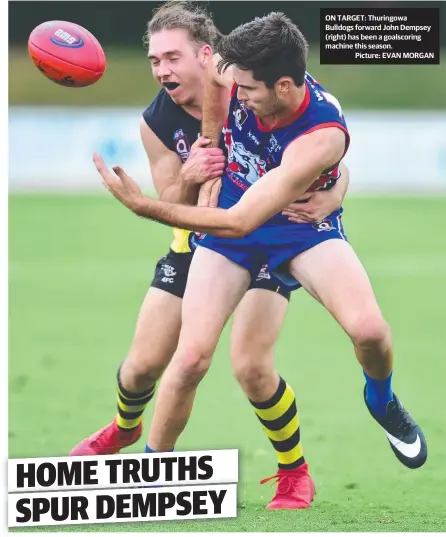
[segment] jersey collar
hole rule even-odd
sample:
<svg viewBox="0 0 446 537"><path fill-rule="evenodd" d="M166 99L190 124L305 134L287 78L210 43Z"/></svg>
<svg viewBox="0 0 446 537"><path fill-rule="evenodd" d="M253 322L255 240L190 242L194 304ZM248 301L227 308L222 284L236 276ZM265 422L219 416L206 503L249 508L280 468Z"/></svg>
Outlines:
<svg viewBox="0 0 446 537"><path fill-rule="evenodd" d="M302 102L298 108L292 115L285 118L277 123L271 127L264 126L261 122L259 117L256 114L256 119L257 125L260 131L265 132L269 132L286 126L292 123L305 111L308 106L310 102L310 91L306 80L305 82L305 94L304 98Z"/></svg>

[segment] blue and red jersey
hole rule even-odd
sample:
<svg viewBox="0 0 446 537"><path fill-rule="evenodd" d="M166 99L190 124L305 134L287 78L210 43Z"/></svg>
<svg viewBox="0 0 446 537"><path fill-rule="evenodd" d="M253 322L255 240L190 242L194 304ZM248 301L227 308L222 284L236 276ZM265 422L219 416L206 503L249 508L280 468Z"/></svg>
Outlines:
<svg viewBox="0 0 446 537"><path fill-rule="evenodd" d="M346 134L345 154L348 148L350 139L346 123L338 100L324 89L310 74L306 73L305 80L305 95L303 101L293 116L271 128L265 127L260 121L259 117L237 98L237 85L233 87L228 116L223 129L223 135L228 157L228 162L223 177L219 203L219 207L228 208L234 205L248 188L269 171L279 166L287 146L297 138L321 128L338 127ZM338 162L332 168L325 171L309 190L320 190L332 188L340 175ZM287 218L277 214L266 224L277 224L282 225L289 222Z"/></svg>

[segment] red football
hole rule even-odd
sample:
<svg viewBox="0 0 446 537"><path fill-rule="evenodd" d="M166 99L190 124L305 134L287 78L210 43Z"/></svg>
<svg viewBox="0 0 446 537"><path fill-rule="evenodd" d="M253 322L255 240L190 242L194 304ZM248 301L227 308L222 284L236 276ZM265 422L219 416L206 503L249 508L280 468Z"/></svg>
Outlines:
<svg viewBox="0 0 446 537"><path fill-rule="evenodd" d="M68 87L80 87L92 85L103 75L106 65L105 55L99 42L88 30L74 23L62 21L50 21L41 24L34 29L30 35L28 42L28 48L32 59L37 67L45 76L58 84Z"/></svg>

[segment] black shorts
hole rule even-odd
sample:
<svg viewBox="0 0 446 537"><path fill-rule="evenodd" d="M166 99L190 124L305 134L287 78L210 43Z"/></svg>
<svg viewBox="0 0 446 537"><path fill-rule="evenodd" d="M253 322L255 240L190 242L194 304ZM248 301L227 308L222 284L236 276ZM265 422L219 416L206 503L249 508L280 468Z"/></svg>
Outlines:
<svg viewBox="0 0 446 537"><path fill-rule="evenodd" d="M187 253L177 253L171 250L166 256L160 259L156 266L155 273L151 286L163 290L180 298L183 298L186 286L189 270L193 255L193 252ZM276 292L283 296L288 300L290 299L290 289L274 276L268 272L266 264L261 269L256 279L252 279L249 289L264 289Z"/></svg>

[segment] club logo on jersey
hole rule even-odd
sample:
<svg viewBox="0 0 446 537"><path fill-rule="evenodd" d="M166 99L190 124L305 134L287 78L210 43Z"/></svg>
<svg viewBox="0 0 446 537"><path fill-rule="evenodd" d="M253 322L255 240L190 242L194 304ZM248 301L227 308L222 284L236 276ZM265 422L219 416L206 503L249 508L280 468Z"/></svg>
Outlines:
<svg viewBox="0 0 446 537"><path fill-rule="evenodd" d="M240 102L238 102L233 114L235 118L235 123L238 129L242 131L242 125L244 124L248 117L248 113L244 104Z"/></svg>
<svg viewBox="0 0 446 537"><path fill-rule="evenodd" d="M251 184L255 183L256 181L266 173L266 162L256 155L247 150L241 142L234 142L231 147L231 151L228 160L228 171L239 176Z"/></svg>
<svg viewBox="0 0 446 537"><path fill-rule="evenodd" d="M328 218L324 220L313 224L313 228L317 230L318 232L323 231L329 231L335 229L330 219L328 219Z"/></svg>
<svg viewBox="0 0 446 537"><path fill-rule="evenodd" d="M183 163L188 159L190 151L190 144L187 137L184 133L182 129L179 129L174 132L173 138L175 145L175 149L177 153L180 157Z"/></svg>
<svg viewBox="0 0 446 537"><path fill-rule="evenodd" d="M161 281L165 283L174 283L174 277L177 273L175 269L171 265L165 264L164 263L161 267L162 272L163 270L164 276Z"/></svg>
<svg viewBox="0 0 446 537"><path fill-rule="evenodd" d="M56 45L68 48L80 48L84 45L84 41L78 36L76 37L61 29L57 29L54 33L50 38L51 42Z"/></svg>
<svg viewBox="0 0 446 537"><path fill-rule="evenodd" d="M171 277L176 275L176 272L175 268L170 265L166 264L163 264L161 268L162 271L164 272L165 276Z"/></svg>
<svg viewBox="0 0 446 537"><path fill-rule="evenodd" d="M256 281L260 281L263 279L271 279L271 276L268 270L268 266L263 264L256 278Z"/></svg>

